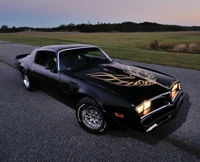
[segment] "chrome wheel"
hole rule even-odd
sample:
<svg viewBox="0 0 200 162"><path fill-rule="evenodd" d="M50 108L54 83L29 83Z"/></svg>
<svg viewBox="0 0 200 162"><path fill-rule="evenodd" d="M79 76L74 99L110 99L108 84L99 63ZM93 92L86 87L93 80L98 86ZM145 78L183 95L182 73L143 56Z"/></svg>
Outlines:
<svg viewBox="0 0 200 162"><path fill-rule="evenodd" d="M87 131L91 133L97 134L105 132L107 127L105 116L105 112L102 111L102 107L96 102L90 98L88 97L84 97L78 102L76 112L76 116L79 123L81 127L85 129Z"/></svg>
<svg viewBox="0 0 200 162"><path fill-rule="evenodd" d="M23 81L24 85L28 90L30 87L30 82L28 77L25 73L23 76Z"/></svg>
<svg viewBox="0 0 200 162"><path fill-rule="evenodd" d="M83 111L82 109L82 115L81 113L83 123L88 127L91 129L100 129L98 128L102 127L103 121L103 117L101 112L95 107L91 106L86 106L88 107L84 107Z"/></svg>

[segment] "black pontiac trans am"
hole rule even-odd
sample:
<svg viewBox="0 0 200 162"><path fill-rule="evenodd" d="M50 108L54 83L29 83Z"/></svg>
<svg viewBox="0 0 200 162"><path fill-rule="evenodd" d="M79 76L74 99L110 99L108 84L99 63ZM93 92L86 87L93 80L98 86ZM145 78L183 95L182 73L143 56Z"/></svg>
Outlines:
<svg viewBox="0 0 200 162"><path fill-rule="evenodd" d="M177 113L182 101L184 93L182 91L180 82L176 80L172 77L163 73L150 69L122 64L111 60L111 59L103 50L96 46L80 44L73 44L69 45L58 45L46 46L35 49L29 54L18 55L15 59L15 64L22 76L22 80L25 88L30 91L38 85L42 86L43 85L59 89L77 99L76 117L80 125L86 130L92 133L100 133L106 130L108 121L112 120L115 123L119 124L128 128L133 128L133 125L137 125L143 130L148 132L159 125L168 120Z"/></svg>

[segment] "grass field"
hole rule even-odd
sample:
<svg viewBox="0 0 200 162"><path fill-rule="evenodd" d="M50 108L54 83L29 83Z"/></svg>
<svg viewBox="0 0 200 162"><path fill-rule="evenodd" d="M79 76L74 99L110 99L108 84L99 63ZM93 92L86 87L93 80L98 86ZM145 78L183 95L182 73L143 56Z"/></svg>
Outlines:
<svg viewBox="0 0 200 162"><path fill-rule="evenodd" d="M181 43L200 42L200 32L178 32L146 33L82 33L56 32L52 33L38 32L21 32L23 33L4 34L0 34L0 40L40 46L55 44L59 44L82 43L91 44L99 46L105 50L112 58L116 58L127 59L135 61L151 63L178 67L182 67L192 69L200 70L200 54L183 53L162 51L154 51L146 48L147 44L153 41L157 40L162 43Z"/></svg>

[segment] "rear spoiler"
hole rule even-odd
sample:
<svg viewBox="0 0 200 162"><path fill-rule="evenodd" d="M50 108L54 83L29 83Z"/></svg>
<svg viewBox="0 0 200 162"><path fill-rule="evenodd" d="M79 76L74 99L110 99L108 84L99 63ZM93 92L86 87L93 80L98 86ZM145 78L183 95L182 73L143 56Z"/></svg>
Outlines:
<svg viewBox="0 0 200 162"><path fill-rule="evenodd" d="M15 58L14 64L18 69L19 67L19 61L17 61L29 55L31 53L29 53L25 54L17 55Z"/></svg>
<svg viewBox="0 0 200 162"><path fill-rule="evenodd" d="M26 53L28 54L24 54L18 55L14 58L17 60L18 60L25 57L31 53Z"/></svg>

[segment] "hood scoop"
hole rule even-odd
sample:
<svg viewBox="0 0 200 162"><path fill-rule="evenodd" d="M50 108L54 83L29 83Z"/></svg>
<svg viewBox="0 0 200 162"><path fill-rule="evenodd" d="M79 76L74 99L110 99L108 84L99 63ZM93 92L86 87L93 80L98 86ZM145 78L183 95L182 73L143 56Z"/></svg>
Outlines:
<svg viewBox="0 0 200 162"><path fill-rule="evenodd" d="M124 70L122 69L111 66L104 66L102 69L103 71L114 74L119 74L124 73Z"/></svg>

